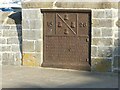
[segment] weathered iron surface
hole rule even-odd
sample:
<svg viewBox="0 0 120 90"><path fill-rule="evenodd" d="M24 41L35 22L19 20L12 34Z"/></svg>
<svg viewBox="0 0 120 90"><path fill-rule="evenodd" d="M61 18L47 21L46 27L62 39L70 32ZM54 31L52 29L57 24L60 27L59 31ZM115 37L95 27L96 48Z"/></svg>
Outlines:
<svg viewBox="0 0 120 90"><path fill-rule="evenodd" d="M60 68L72 69L76 69L81 70L79 69L86 70L90 70L90 33L90 12L66 12L52 11L50 12L43 12L44 16L44 58L42 66Z"/></svg>

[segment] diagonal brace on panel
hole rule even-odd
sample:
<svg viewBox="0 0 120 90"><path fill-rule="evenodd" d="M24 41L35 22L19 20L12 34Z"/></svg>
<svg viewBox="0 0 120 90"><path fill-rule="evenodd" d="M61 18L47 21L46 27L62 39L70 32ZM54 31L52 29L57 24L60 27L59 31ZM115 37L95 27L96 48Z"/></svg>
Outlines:
<svg viewBox="0 0 120 90"><path fill-rule="evenodd" d="M63 18L57 13L58 16L65 24L75 35L77 33L63 20L65 19L61 19Z"/></svg>

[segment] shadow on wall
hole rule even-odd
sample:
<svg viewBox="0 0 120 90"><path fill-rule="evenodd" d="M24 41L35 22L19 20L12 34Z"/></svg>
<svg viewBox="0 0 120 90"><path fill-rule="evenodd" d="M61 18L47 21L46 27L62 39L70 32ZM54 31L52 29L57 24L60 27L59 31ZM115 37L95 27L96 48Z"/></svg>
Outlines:
<svg viewBox="0 0 120 90"><path fill-rule="evenodd" d="M118 32L118 39L115 39L114 45L115 44L115 49L114 49L114 63L113 63L114 68L117 68L115 69L115 73L116 71L120 72L120 36ZM119 31L118 31L119 32Z"/></svg>
<svg viewBox="0 0 120 90"><path fill-rule="evenodd" d="M22 18L21 12L17 12L12 14L8 17L14 20L16 24L16 25L21 24Z"/></svg>
<svg viewBox="0 0 120 90"><path fill-rule="evenodd" d="M22 56L22 25L21 27L22 19L22 15L21 14L23 13L19 12L15 12L17 13L14 13L9 16L8 17L14 20L16 25L16 29L18 34L19 46L21 54Z"/></svg>

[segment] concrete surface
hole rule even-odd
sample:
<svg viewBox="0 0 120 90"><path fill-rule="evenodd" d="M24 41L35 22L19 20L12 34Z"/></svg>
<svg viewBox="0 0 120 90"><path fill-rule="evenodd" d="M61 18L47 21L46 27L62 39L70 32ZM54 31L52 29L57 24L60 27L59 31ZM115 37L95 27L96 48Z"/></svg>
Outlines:
<svg viewBox="0 0 120 90"><path fill-rule="evenodd" d="M5 88L117 88L118 86L118 76L117 74L107 73L99 73L83 71L71 70L53 69L49 68L33 67L26 67L20 66L22 67L12 66L3 66L2 69L3 70L2 75L2 87Z"/></svg>

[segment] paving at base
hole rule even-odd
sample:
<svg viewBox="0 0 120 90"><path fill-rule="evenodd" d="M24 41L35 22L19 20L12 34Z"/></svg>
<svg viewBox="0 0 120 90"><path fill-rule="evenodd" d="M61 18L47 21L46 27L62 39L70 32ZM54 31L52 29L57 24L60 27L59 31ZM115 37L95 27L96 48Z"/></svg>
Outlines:
<svg viewBox="0 0 120 90"><path fill-rule="evenodd" d="M39 67L28 67L20 66L22 67L14 66L3 66L2 69L2 88L117 88L118 86L118 76L115 72L114 74L110 73L99 73L83 71L72 70L60 69L43 68Z"/></svg>

